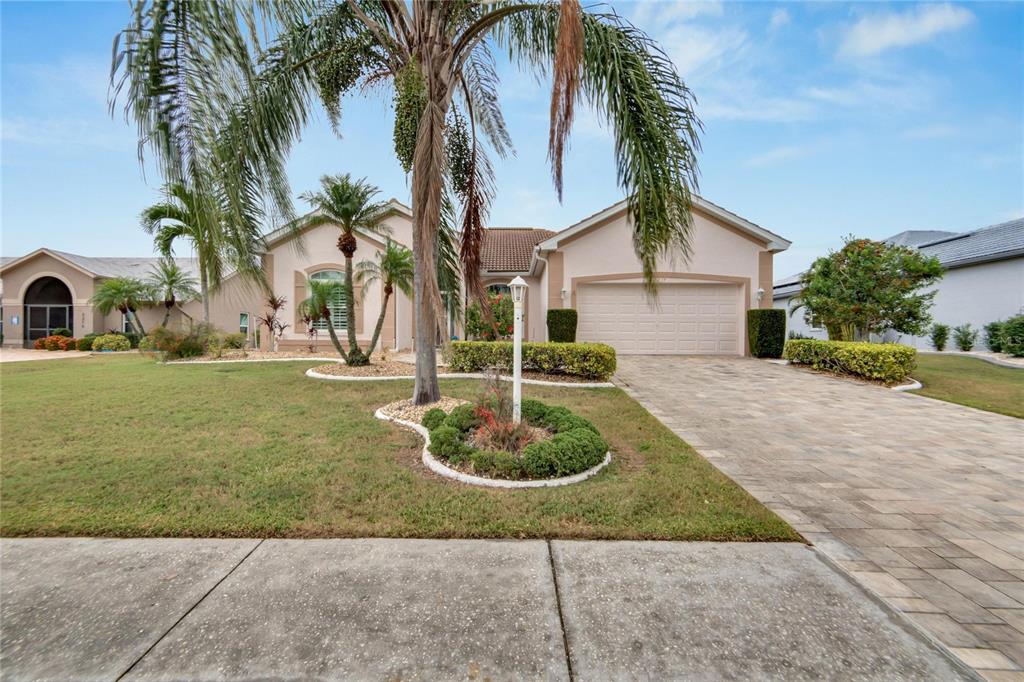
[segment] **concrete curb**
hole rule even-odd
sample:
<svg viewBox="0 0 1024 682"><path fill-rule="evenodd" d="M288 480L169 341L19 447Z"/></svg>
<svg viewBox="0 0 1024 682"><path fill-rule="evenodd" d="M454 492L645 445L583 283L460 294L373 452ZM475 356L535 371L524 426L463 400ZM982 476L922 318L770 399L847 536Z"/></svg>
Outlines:
<svg viewBox="0 0 1024 682"><path fill-rule="evenodd" d="M955 351L939 351L919 350L918 353L931 355L944 356L952 355L957 356L978 359L998 366L1021 370L1024 370L1024 364L1010 362L997 358L995 358L984 355L967 352Z"/></svg>
<svg viewBox="0 0 1024 682"><path fill-rule="evenodd" d="M909 376L907 378L910 383L903 384L891 387L891 390L899 392L918 390L923 388L923 384Z"/></svg>
<svg viewBox="0 0 1024 682"><path fill-rule="evenodd" d="M440 475L466 484L498 488L513 489L556 487L569 485L587 480L603 469L611 460L610 450L601 463L583 472L570 476L554 479L519 481L486 478L463 473L449 467L432 456L429 450L430 439L428 430L420 424L388 416L378 409L374 416L379 419L393 422L410 429L422 436L424 440L424 444L422 452L422 460L425 465L434 472Z"/></svg>
<svg viewBox="0 0 1024 682"><path fill-rule="evenodd" d="M326 363L326 362L343 363L344 361L338 358L314 357L308 358L279 358L245 359L210 360L192 361L186 361L182 360L165 362L165 365L181 366L188 365L223 364L240 363L284 362L296 362L294 361L308 362L312 361Z"/></svg>
<svg viewBox="0 0 1024 682"><path fill-rule="evenodd" d="M311 368L304 373L311 378L330 381L376 381L399 380L410 380L415 379L415 375L401 376L350 376L329 375L320 373ZM594 382L588 383L547 381L530 379L522 379L522 384L560 387L583 388L614 388L615 384L608 382ZM445 374L438 374L438 379L484 379L490 375L480 373L449 373ZM500 380L512 382L511 378L501 375Z"/></svg>

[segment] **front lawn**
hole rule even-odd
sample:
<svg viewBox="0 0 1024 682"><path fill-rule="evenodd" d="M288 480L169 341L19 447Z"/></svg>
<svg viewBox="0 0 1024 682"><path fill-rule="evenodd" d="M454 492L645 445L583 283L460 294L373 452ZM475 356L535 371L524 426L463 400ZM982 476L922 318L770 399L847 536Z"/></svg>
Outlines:
<svg viewBox="0 0 1024 682"><path fill-rule="evenodd" d="M924 388L916 392L929 397L1024 419L1024 370L999 366L974 358L953 355L917 354L917 367L911 375L923 384Z"/></svg>
<svg viewBox="0 0 1024 682"><path fill-rule="evenodd" d="M613 447L613 464L591 481L561 489L508 491L473 488L433 476L420 463L421 440L416 434L372 417L373 408L410 395L411 381L345 383L310 380L302 374L312 362L161 366L146 358L135 356L1 365L3 458L0 485L0 534L5 535L358 537L553 537L718 540L793 540L799 538L786 524L705 461L620 390L524 386L524 395L566 406L594 422ZM477 381L443 381L445 394L472 399L480 389Z"/></svg>

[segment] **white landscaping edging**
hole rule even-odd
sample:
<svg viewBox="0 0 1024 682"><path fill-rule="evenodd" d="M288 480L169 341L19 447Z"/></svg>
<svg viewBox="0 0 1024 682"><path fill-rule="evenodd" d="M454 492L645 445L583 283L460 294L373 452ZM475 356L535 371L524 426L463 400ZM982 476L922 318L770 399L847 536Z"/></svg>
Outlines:
<svg viewBox="0 0 1024 682"><path fill-rule="evenodd" d="M234 359L208 360L178 360L168 361L163 364L168 365L192 365L215 364L244 363L301 361L306 362L312 361L325 363L323 362L344 363L340 358L311 357L309 358L274 358Z"/></svg>
<svg viewBox="0 0 1024 682"><path fill-rule="evenodd" d="M891 391L892 390L899 392L918 390L923 388L923 384L916 380L911 377L907 377L910 383L904 384L899 385L891 387Z"/></svg>
<svg viewBox="0 0 1024 682"><path fill-rule="evenodd" d="M463 473L449 467L432 456L429 450L430 439L428 430L420 424L389 416L379 409L375 413L375 417L382 420L390 421L413 430L423 437L422 461L432 471L442 476L467 484L507 489L557 487L578 483L593 477L611 461L611 454L609 450L602 462L583 472L570 476L554 479L519 481L487 478Z"/></svg>
<svg viewBox="0 0 1024 682"><path fill-rule="evenodd" d="M305 374L309 377L316 379L332 381L371 381L394 380L410 380L415 379L415 375L401 376L348 376L332 375L316 372L314 368L310 368ZM522 379L522 384L560 387L583 388L612 388L616 385L609 382L562 382L531 379ZM438 379L485 379L491 375L480 373L444 373L438 375ZM504 381L512 381L512 377L500 376L499 378Z"/></svg>

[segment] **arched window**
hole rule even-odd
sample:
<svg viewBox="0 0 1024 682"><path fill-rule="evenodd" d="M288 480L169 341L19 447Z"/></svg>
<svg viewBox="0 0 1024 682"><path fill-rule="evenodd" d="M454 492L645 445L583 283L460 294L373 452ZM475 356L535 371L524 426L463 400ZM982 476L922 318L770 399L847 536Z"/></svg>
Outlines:
<svg viewBox="0 0 1024 682"><path fill-rule="evenodd" d="M331 320L336 331L341 331L346 329L346 310L344 294L341 287L338 286L332 299L328 304L331 314ZM309 279L319 281L331 281L344 282L344 277L343 273L333 270L324 270L312 274ZM313 325L314 328L320 330L327 330L327 324L326 320L317 320Z"/></svg>
<svg viewBox="0 0 1024 682"><path fill-rule="evenodd" d="M508 284L500 283L494 283L496 284L491 284L486 287L487 291L492 294L498 294L507 295L511 292Z"/></svg>

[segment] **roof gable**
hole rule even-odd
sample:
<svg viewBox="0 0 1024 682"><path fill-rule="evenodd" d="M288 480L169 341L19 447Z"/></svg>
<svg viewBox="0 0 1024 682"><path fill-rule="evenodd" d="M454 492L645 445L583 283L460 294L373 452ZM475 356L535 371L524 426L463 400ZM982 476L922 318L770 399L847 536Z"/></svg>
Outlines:
<svg viewBox="0 0 1024 682"><path fill-rule="evenodd" d="M550 230L526 227L486 228L481 249L481 269L490 272L528 272L531 267L534 248L537 244L557 234Z"/></svg>

